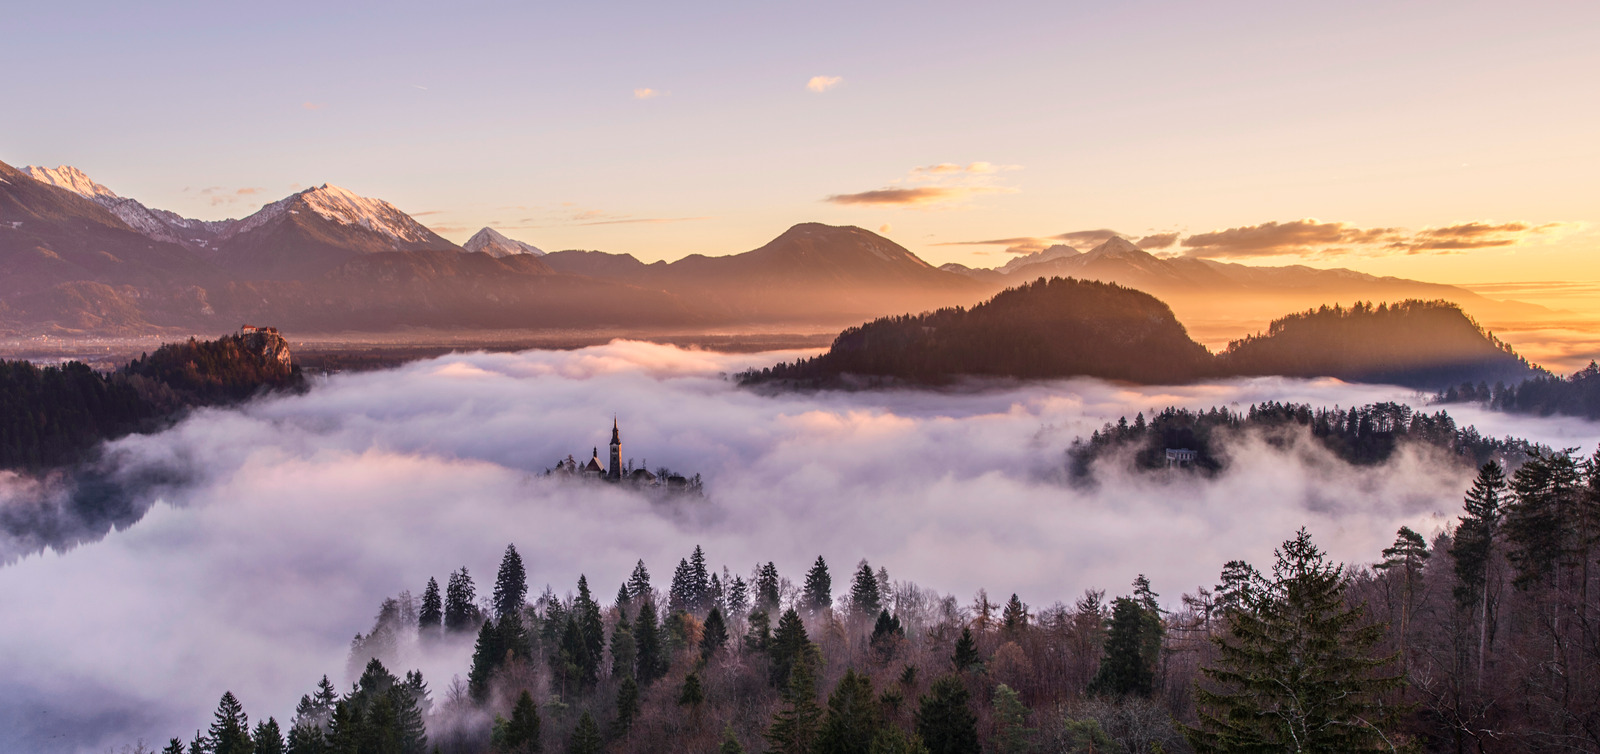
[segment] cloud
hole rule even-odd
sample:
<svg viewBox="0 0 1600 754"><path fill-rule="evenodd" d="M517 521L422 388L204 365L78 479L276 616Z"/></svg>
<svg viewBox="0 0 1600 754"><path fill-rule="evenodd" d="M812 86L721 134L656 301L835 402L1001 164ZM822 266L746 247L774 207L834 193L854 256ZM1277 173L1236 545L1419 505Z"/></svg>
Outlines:
<svg viewBox="0 0 1600 754"><path fill-rule="evenodd" d="M879 235L886 235L891 232L892 226L888 223L883 223L878 229Z"/></svg>
<svg viewBox="0 0 1600 754"><path fill-rule="evenodd" d="M807 83L806 87L810 92L819 93L825 92L833 88L842 82L842 77L832 76L814 76Z"/></svg>
<svg viewBox="0 0 1600 754"><path fill-rule="evenodd" d="M213 186L200 189L195 193L207 198L211 206L219 206L235 204L262 193L266 189L259 187L229 188L218 186ZM190 191L186 187L185 191Z"/></svg>
<svg viewBox="0 0 1600 754"><path fill-rule="evenodd" d="M326 105L310 102L312 101L304 101L301 106L303 110L318 110L323 109Z"/></svg>
<svg viewBox="0 0 1600 754"><path fill-rule="evenodd" d="M0 678L0 751L97 751L203 728L224 688L236 692L254 718L288 720L300 695L328 672L339 686L351 634L368 629L379 600L467 565L484 594L506 543L520 546L532 584L570 590L581 573L608 596L640 557L659 575L700 543L713 563L741 573L768 559L794 579L821 553L839 571L865 556L894 575L965 599L981 586L1042 606L1092 587L1120 589L1145 572L1170 606L1233 558L1268 563L1273 546L1304 524L1338 560L1370 561L1403 525L1431 533L1458 510L1472 471L1424 455L1402 454L1385 464L1353 470L1309 446L1242 442L1234 466L1214 479L1125 475L1106 467L1098 489L1078 489L1060 482L1066 447L1117 416L1173 405L1201 408L1274 399L1343 406L1415 397L1391 388L1269 378L1177 387L1135 387L1080 380L928 393L913 391L760 395L734 388L719 374L796 357L797 353L732 355L621 341L579 351L458 354L384 371L321 378L309 393L257 401L237 410L201 410L158 435L128 437L109 445L104 477L121 485L133 514L98 541L0 566ZM705 474L706 499L662 503L603 485L559 485L538 475L560 458L606 444L613 412L621 417L624 456ZM1487 435L1523 435L1561 447L1596 445L1598 429L1587 422L1462 412ZM82 490L0 474L0 510L59 505ZM465 675L471 640L405 663L423 670L439 700L453 674ZM33 548L13 537L0 544L11 555Z"/></svg>
<svg viewBox="0 0 1600 754"><path fill-rule="evenodd" d="M1052 239L1065 242L1076 247L1091 248L1104 243L1114 237L1125 237L1125 235L1110 229L1102 228L1093 230L1083 230L1064 233L1051 237Z"/></svg>
<svg viewBox="0 0 1600 754"><path fill-rule="evenodd" d="M914 177L936 177L956 175L989 175L1004 171L1021 169L1018 165L996 165L990 162L978 161L963 165L955 163L941 163L913 168L910 174Z"/></svg>
<svg viewBox="0 0 1600 754"><path fill-rule="evenodd" d="M934 204L954 202L976 195L985 194L1016 193L1016 189L1001 187L969 186L926 186L909 188L887 188L850 194L831 195L824 200L830 203L845 205L916 207Z"/></svg>
<svg viewBox="0 0 1600 754"><path fill-rule="evenodd" d="M1362 229L1340 222L1323 223L1313 218L1284 222L1269 222L1252 226L1244 226L1189 236L1182 241L1188 256L1203 257L1245 257L1344 251L1341 247L1392 242L1402 237L1403 231L1397 228Z"/></svg>
<svg viewBox="0 0 1600 754"><path fill-rule="evenodd" d="M633 95L635 99L646 100L663 96L667 93L650 88L638 88L633 90Z"/></svg>
<svg viewBox="0 0 1600 754"><path fill-rule="evenodd" d="M1456 225L1422 230L1414 234L1410 238L1392 243L1391 248L1403 249L1411 253L1430 251L1456 251L1517 245L1527 234L1544 232L1560 225L1555 223L1537 226L1522 222L1515 222L1499 224L1480 222L1469 222Z"/></svg>
<svg viewBox="0 0 1600 754"><path fill-rule="evenodd" d="M1137 241L1136 245L1143 249L1149 250L1154 249L1158 250L1172 247L1177 241L1180 234L1176 232L1171 233L1155 234L1143 237Z"/></svg>

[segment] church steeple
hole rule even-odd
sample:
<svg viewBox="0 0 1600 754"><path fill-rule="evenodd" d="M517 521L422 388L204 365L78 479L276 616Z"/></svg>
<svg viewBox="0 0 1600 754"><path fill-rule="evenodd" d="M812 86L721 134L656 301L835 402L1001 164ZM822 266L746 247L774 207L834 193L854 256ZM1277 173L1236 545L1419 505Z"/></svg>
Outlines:
<svg viewBox="0 0 1600 754"><path fill-rule="evenodd" d="M606 475L612 480L620 481L622 472L620 451L621 445L619 429L616 418L614 414L613 432L610 444L610 464Z"/></svg>

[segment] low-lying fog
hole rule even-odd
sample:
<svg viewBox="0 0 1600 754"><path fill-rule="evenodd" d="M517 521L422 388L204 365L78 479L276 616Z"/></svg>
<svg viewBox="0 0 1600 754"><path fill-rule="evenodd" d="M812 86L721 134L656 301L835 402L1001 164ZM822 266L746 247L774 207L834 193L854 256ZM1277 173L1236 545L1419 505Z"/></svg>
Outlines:
<svg viewBox="0 0 1600 754"><path fill-rule="evenodd" d="M1356 471L1310 448L1235 447L1236 465L1213 480L1104 473L1096 490L1075 489L1062 482L1065 451L1071 441L1124 414L1176 405L1200 408L1274 400L1345 406L1418 397L1392 388L1272 378L1176 388L1133 388L1083 380L949 392L881 392L763 395L735 388L720 375L793 354L723 355L633 341L575 351L453 355L386 372L333 376L305 395L261 401L238 410L201 412L160 436L124 438L111 450L118 478L167 479L137 523L67 551L32 554L26 541L0 540L0 679L0 751L100 751L141 738L154 745L206 726L221 691L232 689L256 720L273 714L286 727L296 701L326 672L342 687L349 638L368 629L382 599L466 565L486 596L505 544L517 543L534 585L568 592L582 572L607 603L639 557L664 588L678 559L702 544L712 564L743 573L769 559L795 581L819 553L832 565L837 593L859 559L967 602L979 587L1041 606L1098 587L1122 594L1136 574L1146 573L1169 606L1198 585L1214 583L1222 562L1240 557L1265 566L1275 545L1303 524L1338 559L1369 562L1403 524L1434 533L1456 513L1469 471L1405 453L1384 466ZM707 498L665 503L600 484L557 484L538 476L559 459L606 449L613 414L619 419L625 459L704 475ZM1562 447L1594 448L1600 427L1582 422L1511 417L1457 408L1458 420L1493 435L1515 434ZM0 477L0 506L35 505L67 493L12 476ZM423 664L436 696L467 666L464 646Z"/></svg>

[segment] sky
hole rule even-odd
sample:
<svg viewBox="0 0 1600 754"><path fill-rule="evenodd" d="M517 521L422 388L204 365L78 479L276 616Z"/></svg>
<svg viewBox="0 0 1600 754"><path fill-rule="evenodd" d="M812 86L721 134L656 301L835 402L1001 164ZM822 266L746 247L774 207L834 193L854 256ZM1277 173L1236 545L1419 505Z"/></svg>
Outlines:
<svg viewBox="0 0 1600 754"><path fill-rule="evenodd" d="M1449 283L1520 284L1519 298L1571 294L1550 283L1600 280L1596 252L1600 195L1600 5L1585 2L1107 3L806 2L600 3L121 3L62 0L7 8L7 44L0 48L0 160L19 166L72 164L121 194L201 219L241 216L292 191L327 182L390 201L458 243L485 224L546 249L587 248L630 253L647 260L752 250L799 221L851 224L881 232L932 262L988 266L1076 231L1107 228L1147 242L1153 250L1264 264L1303 262Z"/></svg>
<svg viewBox="0 0 1600 754"><path fill-rule="evenodd" d="M108 445L104 469L137 512L116 529L43 553L16 524L35 510L50 532L74 531L73 518L48 513L72 493L59 475L39 481L0 471L0 593L8 596L0 621L0 751L114 751L139 739L156 744L208 723L221 692L232 689L255 720L291 718L295 702L326 672L341 689L352 634L368 631L381 601L467 566L485 598L505 545L518 546L534 591L569 592L582 574L606 603L640 558L664 589L677 560L703 545L710 565L744 575L768 560L795 583L820 554L830 564L837 597L859 560L968 605L980 588L1001 599L1012 593L1036 610L1098 588L1116 597L1143 573L1169 609L1217 577L1224 562L1238 558L1266 568L1275 547L1303 525L1332 557L1357 566L1375 561L1402 524L1431 537L1453 521L1474 470L1426 451L1403 450L1381 464L1352 468L1304 437L1271 443L1249 434L1225 442L1229 466L1216 476L1132 472L1116 453L1095 465L1095 485L1073 485L1066 476L1066 450L1109 420L1175 405L1197 409L1278 400L1329 406L1417 400L1409 390L1328 380L1252 379L1202 385L1133 387L1083 379L989 386L985 389L760 394L736 387L721 375L794 356L790 353L728 354L620 341L580 350L454 354L393 369L320 378L308 392L195 412L165 432L125 437ZM563 483L540 475L568 453L581 458L609 441L613 412L620 421L623 458L703 475L706 497L657 499L604 484ZM1600 425L1578 419L1529 417L1451 405L1451 414L1491 436L1513 435L1588 454L1600 443ZM468 666L470 638L433 655L406 657L391 669L421 668L437 699Z"/></svg>

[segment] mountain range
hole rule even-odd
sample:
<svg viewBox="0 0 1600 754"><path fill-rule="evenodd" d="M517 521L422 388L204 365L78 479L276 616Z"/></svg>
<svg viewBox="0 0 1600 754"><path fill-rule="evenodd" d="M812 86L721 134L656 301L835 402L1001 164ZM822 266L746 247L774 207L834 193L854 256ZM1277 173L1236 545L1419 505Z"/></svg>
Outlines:
<svg viewBox="0 0 1600 754"><path fill-rule="evenodd" d="M298 333L383 332L406 328L524 330L546 328L704 329L755 326L820 332L895 313L974 304L1005 288L1039 277L1067 276L1116 282L1160 296L1188 318L1187 308L1225 300L1233 308L1261 301L1271 314L1340 300L1422 298L1455 300L1481 317L1538 308L1480 298L1462 289L1338 270L1248 267L1193 259L1156 257L1117 237L1086 253L1061 245L987 271L952 265L936 268L887 238L860 228L801 222L751 252L721 256L693 254L675 261L646 263L630 255L574 250L550 252L484 227L462 245L452 243L388 202L325 184L289 195L243 218L213 221L186 218L117 194L74 167L16 169L0 162L0 334L120 335L229 330L241 322L270 321Z"/></svg>

